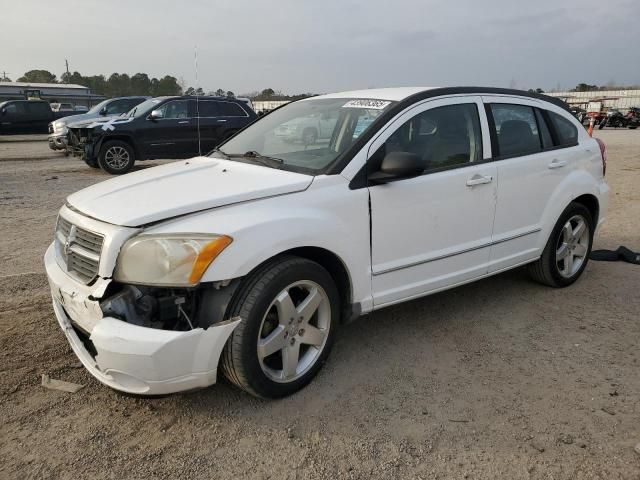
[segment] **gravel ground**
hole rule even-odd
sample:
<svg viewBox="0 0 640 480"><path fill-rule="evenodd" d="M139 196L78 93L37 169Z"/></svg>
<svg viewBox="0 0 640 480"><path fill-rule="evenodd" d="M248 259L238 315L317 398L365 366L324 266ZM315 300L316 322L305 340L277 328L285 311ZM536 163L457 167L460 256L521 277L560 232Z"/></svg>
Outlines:
<svg viewBox="0 0 640 480"><path fill-rule="evenodd" d="M57 210L69 193L108 177L80 162L48 153L45 142L0 143L0 460L0 479L276 478L281 479L389 478L640 479L640 452L633 449L640 440L639 266L621 263L591 262L581 280L568 289L556 290L531 283L521 269L378 312L342 328L329 362L310 386L294 396L280 401L259 401L224 383L196 392L153 399L124 396L101 385L80 367L59 329L52 313L41 258L52 236ZM595 247L614 248L621 244L640 251L640 131L597 131L607 143L609 155L608 180L613 189L608 220ZM54 378L86 385L74 395L41 387L40 376L45 373ZM9 148L21 158L50 158L30 161L7 160Z"/></svg>

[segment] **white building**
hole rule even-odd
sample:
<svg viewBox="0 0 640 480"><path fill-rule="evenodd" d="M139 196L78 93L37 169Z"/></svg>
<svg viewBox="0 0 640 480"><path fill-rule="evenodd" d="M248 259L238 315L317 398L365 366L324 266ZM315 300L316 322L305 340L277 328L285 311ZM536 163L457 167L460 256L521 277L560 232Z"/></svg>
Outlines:
<svg viewBox="0 0 640 480"><path fill-rule="evenodd" d="M74 106L83 106L90 107L98 103L105 98L105 96L93 94L89 88L84 86L71 84L31 83L25 82L0 82L0 101L33 98L40 98L52 102L66 102L74 104Z"/></svg>
<svg viewBox="0 0 640 480"><path fill-rule="evenodd" d="M255 100L251 102L253 103L253 108L256 113L267 112L286 104L291 102L287 100Z"/></svg>
<svg viewBox="0 0 640 480"><path fill-rule="evenodd" d="M603 108L608 109L614 108L623 111L627 110L631 107L640 107L640 90L604 90L602 91L578 92L545 92L546 95L560 98L572 106L576 106L588 110L588 106L590 102L601 102Z"/></svg>

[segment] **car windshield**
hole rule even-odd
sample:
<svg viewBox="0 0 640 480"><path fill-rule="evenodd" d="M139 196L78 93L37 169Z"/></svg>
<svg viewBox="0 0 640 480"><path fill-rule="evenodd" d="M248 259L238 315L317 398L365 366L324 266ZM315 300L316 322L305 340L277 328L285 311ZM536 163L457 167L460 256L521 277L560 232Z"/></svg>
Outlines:
<svg viewBox="0 0 640 480"><path fill-rule="evenodd" d="M101 102L93 107L88 111L88 113L97 114L99 114L100 110L111 100L106 100L102 102Z"/></svg>
<svg viewBox="0 0 640 480"><path fill-rule="evenodd" d="M142 116L146 113L153 109L153 107L161 102L164 98L153 98L145 101L132 108L129 112L126 113L125 117L129 118L132 117L138 117Z"/></svg>
<svg viewBox="0 0 640 480"><path fill-rule="evenodd" d="M395 102L384 100L348 98L311 98L289 104L267 115L244 130L209 155L254 163L260 163L271 167L311 174L320 174L325 170L363 134L378 117Z"/></svg>

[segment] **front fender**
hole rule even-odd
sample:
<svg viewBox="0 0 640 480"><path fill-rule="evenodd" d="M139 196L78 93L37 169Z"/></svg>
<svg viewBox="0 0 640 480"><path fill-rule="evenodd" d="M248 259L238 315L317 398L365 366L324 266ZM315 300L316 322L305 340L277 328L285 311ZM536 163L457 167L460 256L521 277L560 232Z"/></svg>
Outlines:
<svg viewBox="0 0 640 480"><path fill-rule="evenodd" d="M371 298L370 279L370 259L368 193L367 189L349 190L347 180L339 176L330 176L320 180L316 179L306 191L284 195L223 207L167 222L147 231L155 233L203 232L230 235L234 240L213 262L202 277L203 282L226 280L242 277L265 261L285 251L302 247L317 247L330 251L340 259L351 277L353 301L363 303L363 310Z"/></svg>

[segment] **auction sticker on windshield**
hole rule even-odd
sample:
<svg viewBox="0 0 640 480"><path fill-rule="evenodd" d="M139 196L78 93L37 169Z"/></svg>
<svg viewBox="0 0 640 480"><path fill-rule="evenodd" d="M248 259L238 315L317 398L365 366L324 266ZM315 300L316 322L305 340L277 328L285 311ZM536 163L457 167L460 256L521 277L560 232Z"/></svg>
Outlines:
<svg viewBox="0 0 640 480"><path fill-rule="evenodd" d="M352 100L343 105L343 108L357 108L376 109L381 110L387 107L391 102L387 101L371 99L360 99L358 100Z"/></svg>

